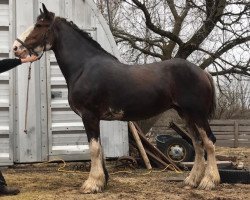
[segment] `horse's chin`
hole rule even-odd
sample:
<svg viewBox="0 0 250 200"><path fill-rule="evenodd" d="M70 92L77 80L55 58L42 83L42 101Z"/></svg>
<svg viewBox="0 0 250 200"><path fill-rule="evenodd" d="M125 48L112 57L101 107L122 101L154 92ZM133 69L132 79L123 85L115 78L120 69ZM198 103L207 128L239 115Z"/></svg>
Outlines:
<svg viewBox="0 0 250 200"><path fill-rule="evenodd" d="M34 51L38 56L41 56L44 51L44 47L43 46L39 46L35 48ZM46 50L45 49L45 51L46 51Z"/></svg>
<svg viewBox="0 0 250 200"><path fill-rule="evenodd" d="M15 56L21 59L27 58L29 54L28 53L27 51L24 51L20 52L15 52Z"/></svg>

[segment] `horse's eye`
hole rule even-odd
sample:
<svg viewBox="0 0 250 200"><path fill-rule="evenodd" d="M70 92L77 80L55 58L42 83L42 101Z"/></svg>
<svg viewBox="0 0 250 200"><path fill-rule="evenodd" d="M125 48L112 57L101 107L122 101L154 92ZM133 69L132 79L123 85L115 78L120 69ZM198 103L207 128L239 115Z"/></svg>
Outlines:
<svg viewBox="0 0 250 200"><path fill-rule="evenodd" d="M35 27L37 27L37 28L41 27L41 24L36 24Z"/></svg>

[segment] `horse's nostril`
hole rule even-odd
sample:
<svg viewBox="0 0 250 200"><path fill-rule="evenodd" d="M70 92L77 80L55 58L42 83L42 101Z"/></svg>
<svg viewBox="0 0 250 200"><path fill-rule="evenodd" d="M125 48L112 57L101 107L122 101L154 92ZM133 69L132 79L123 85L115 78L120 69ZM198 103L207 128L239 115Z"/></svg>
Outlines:
<svg viewBox="0 0 250 200"><path fill-rule="evenodd" d="M18 49L16 45L13 49L14 51L18 51L16 50Z"/></svg>

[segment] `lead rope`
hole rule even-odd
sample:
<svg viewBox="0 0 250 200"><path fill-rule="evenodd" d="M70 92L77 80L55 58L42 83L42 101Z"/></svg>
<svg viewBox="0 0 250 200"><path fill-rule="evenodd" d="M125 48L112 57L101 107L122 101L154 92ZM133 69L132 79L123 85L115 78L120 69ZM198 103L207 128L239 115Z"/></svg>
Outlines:
<svg viewBox="0 0 250 200"><path fill-rule="evenodd" d="M26 103L25 118L25 127L24 131L27 135L27 123L28 119L27 121L28 117L28 110L29 96L29 88L31 76L31 67L32 63L30 63L29 68L28 76L27 89L26 96L27 94L26 99Z"/></svg>
<svg viewBox="0 0 250 200"><path fill-rule="evenodd" d="M27 93L26 99L26 103L25 118L25 127L24 131L27 135L27 127L28 115L28 111L29 95L29 88L31 76L31 68L32 62L30 62L28 76L27 90L26 95ZM45 43L43 52L42 53L38 58L39 61L43 55L45 51L46 45L46 43ZM30 55L31 57L31 53L30 51Z"/></svg>

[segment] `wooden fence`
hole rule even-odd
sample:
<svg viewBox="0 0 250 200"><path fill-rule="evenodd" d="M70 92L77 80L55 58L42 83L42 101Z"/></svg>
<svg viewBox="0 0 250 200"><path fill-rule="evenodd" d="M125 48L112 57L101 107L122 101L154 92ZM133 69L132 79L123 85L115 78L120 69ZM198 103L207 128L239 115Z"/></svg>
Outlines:
<svg viewBox="0 0 250 200"><path fill-rule="evenodd" d="M218 146L235 147L250 147L250 120L212 120L210 123L211 128L217 139L216 145Z"/></svg>
<svg viewBox="0 0 250 200"><path fill-rule="evenodd" d="M250 147L250 120L211 120L210 123L211 128L217 139L216 145L218 146L229 147ZM157 126L153 127L152 132L156 134L173 134L173 130L166 126Z"/></svg>

